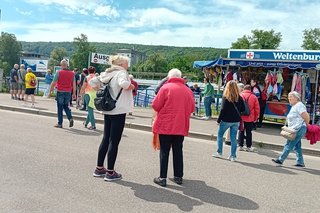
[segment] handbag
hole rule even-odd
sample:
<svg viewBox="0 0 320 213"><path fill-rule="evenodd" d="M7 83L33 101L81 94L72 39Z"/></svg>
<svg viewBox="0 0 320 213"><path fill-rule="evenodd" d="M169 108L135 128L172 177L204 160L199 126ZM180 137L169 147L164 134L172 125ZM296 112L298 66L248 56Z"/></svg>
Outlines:
<svg viewBox="0 0 320 213"><path fill-rule="evenodd" d="M96 93L96 97L94 100L94 104L97 110L100 111L109 111L113 110L116 106L116 103L120 96L122 91L122 87L118 94L115 100L112 97L109 90L110 88L110 83L112 79L112 77L107 84L101 89Z"/></svg>
<svg viewBox="0 0 320 213"><path fill-rule="evenodd" d="M296 136L297 131L294 129L287 126L287 118L285 124L281 129L280 135L287 139L292 141L293 140L297 137Z"/></svg>

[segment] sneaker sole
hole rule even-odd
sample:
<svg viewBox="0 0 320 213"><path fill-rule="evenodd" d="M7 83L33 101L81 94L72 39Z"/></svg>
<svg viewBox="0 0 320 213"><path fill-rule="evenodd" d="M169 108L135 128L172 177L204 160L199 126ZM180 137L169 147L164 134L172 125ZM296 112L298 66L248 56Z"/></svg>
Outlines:
<svg viewBox="0 0 320 213"><path fill-rule="evenodd" d="M115 178L110 179L110 178L105 177L104 180L110 182L120 180L122 179L122 175L121 177Z"/></svg>
<svg viewBox="0 0 320 213"><path fill-rule="evenodd" d="M93 173L93 177L105 177L105 174L100 174L100 175Z"/></svg>

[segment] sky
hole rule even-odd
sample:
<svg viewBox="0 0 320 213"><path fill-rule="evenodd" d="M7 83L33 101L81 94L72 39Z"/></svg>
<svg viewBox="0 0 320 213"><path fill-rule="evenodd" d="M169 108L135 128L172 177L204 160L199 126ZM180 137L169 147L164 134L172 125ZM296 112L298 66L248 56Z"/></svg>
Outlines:
<svg viewBox="0 0 320 213"><path fill-rule="evenodd" d="M87 35L90 42L108 42L189 47L202 47L229 48L233 42L244 35L251 35L251 30L255 29L266 30L273 30L282 34L282 41L279 48L288 50L301 49L304 29L319 28L320 12L320 0L0 0L1 16L1 31L15 34L19 41L73 41L74 37L79 37L81 33Z"/></svg>

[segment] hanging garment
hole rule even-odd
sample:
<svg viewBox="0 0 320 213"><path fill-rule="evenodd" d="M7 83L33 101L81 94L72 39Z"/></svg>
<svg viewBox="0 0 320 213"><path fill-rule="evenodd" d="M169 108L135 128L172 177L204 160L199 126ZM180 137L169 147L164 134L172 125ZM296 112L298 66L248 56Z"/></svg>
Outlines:
<svg viewBox="0 0 320 213"><path fill-rule="evenodd" d="M273 93L273 96L276 96L278 92L278 84L274 84L273 88L273 92L272 90Z"/></svg>
<svg viewBox="0 0 320 213"><path fill-rule="evenodd" d="M298 77L296 72L293 76L291 90L291 92L295 90L297 78Z"/></svg>
<svg viewBox="0 0 320 213"><path fill-rule="evenodd" d="M283 88L280 83L277 83L277 89L278 87L277 96L278 100L281 100L282 90Z"/></svg>
<svg viewBox="0 0 320 213"><path fill-rule="evenodd" d="M306 79L306 85L305 96L306 102L310 102L309 103L312 101L312 97L311 86L310 79L308 76Z"/></svg>
<svg viewBox="0 0 320 213"><path fill-rule="evenodd" d="M298 75L297 78L295 89L295 91L301 94L302 88L302 75Z"/></svg>
<svg viewBox="0 0 320 213"><path fill-rule="evenodd" d="M282 71L278 71L277 74L277 84L282 84L283 82L283 80Z"/></svg>
<svg viewBox="0 0 320 213"><path fill-rule="evenodd" d="M304 104L306 100L305 97L306 83L306 78L304 74L302 77L302 85L301 96L301 100Z"/></svg>

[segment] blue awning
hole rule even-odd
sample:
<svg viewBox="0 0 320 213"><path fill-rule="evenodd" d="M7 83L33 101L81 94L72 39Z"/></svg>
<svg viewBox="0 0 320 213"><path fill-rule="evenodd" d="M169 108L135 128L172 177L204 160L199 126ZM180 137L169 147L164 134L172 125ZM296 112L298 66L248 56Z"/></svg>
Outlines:
<svg viewBox="0 0 320 213"><path fill-rule="evenodd" d="M275 67L282 68L286 67L290 69L295 69L299 68L306 69L316 69L316 65L320 63L320 61L296 61L268 60L254 60L239 59L227 58L223 58L223 63L221 63L225 66L227 65L231 66L250 67L264 67L268 68Z"/></svg>
<svg viewBox="0 0 320 213"><path fill-rule="evenodd" d="M193 68L202 68L200 69L207 67L213 67L217 65L222 65L222 58L218 58L218 59L211 61L194 61L193 66Z"/></svg>
<svg viewBox="0 0 320 213"><path fill-rule="evenodd" d="M229 65L230 66L251 67L263 67L270 68L275 67L282 68L286 67L290 69L295 69L299 68L306 69L316 69L316 65L320 63L320 61L300 61L276 60L272 60L246 59L224 58L218 58L218 59L211 61L194 61L193 66L193 68L201 68L220 66L225 66Z"/></svg>

